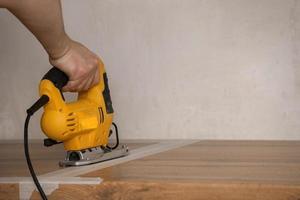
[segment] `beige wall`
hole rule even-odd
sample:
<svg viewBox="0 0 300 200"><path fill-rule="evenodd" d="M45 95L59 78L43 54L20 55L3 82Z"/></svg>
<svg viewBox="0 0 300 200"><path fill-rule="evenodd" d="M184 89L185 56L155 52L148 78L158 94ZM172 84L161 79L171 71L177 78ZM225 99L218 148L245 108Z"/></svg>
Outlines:
<svg viewBox="0 0 300 200"><path fill-rule="evenodd" d="M300 139L300 0L100 0L83 1L67 0L63 2L66 29L73 38L81 41L102 57L107 67L114 106L116 113L116 120L119 125L122 138L190 138L213 139ZM0 139L20 139L23 135L23 124L25 116L25 110L37 97L37 86L42 75L50 68L46 55L39 44L27 30L12 16L4 10L0 11L0 88L1 92L0 105ZM43 138L38 124L39 113L31 123L30 138Z"/></svg>

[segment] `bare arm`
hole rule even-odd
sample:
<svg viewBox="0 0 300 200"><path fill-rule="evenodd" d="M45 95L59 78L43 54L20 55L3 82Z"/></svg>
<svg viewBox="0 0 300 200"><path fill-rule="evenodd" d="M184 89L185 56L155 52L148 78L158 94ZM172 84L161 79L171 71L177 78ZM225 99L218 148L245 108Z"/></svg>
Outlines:
<svg viewBox="0 0 300 200"><path fill-rule="evenodd" d="M99 79L98 70L98 63L100 60L95 54L81 44L70 39L64 29L61 5L60 0L0 0L0 7L6 8L20 20L34 35L40 42L49 55L49 60L51 64L59 68L69 75L70 81L64 89L66 91L79 91L86 90L93 85L97 83Z"/></svg>

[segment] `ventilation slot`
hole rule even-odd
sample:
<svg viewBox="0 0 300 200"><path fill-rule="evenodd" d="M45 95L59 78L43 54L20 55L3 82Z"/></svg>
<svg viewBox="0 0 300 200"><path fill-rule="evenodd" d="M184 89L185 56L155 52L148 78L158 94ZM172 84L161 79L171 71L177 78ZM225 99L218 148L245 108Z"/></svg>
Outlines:
<svg viewBox="0 0 300 200"><path fill-rule="evenodd" d="M104 123L104 115L102 107L100 107L98 108L99 112L100 120L100 124L103 123Z"/></svg>
<svg viewBox="0 0 300 200"><path fill-rule="evenodd" d="M77 125L76 121L77 123L76 117L73 112L72 112L68 114L68 118L66 119L67 123L66 123L69 130L69 132L71 132L75 131Z"/></svg>

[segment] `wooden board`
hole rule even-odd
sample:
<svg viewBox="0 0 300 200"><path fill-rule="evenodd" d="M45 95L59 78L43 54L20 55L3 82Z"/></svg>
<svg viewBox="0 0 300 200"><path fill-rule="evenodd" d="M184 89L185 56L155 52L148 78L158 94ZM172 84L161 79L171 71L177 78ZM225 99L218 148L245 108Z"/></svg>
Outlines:
<svg viewBox="0 0 300 200"><path fill-rule="evenodd" d="M0 184L0 200L14 200L19 199L19 185L17 184Z"/></svg>
<svg viewBox="0 0 300 200"><path fill-rule="evenodd" d="M24 153L24 149L22 141L8 142L1 142L0 147L0 177L19 177L30 176L27 166ZM30 144L30 155L36 174L40 175L60 169L58 162L64 159L66 153L65 152L62 144L55 145L50 147L44 147L40 141L31 141ZM130 143L129 146L132 149L138 148L142 146L148 145L153 143L137 143L133 141L127 141Z"/></svg>
<svg viewBox="0 0 300 200"><path fill-rule="evenodd" d="M231 141L203 141L192 145L150 156L123 164L100 170L89 173L82 176L89 177L102 177L104 180L109 181L151 180L169 180L173 182L183 181L196 182L210 180L232 182L240 181L244 182L300 184L300 142L261 142L241 141L237 142Z"/></svg>
<svg viewBox="0 0 300 200"><path fill-rule="evenodd" d="M214 183L196 183L168 182L164 183L156 182L131 182L108 181L97 186L67 185L63 185L49 196L49 200L55 200L59 199L70 200L130 200L299 200L300 196L300 188L295 186L273 185L263 185L252 183L244 184ZM39 194L35 192L31 199L40 199Z"/></svg>
<svg viewBox="0 0 300 200"><path fill-rule="evenodd" d="M250 199L267 200L300 200L300 141L201 141L191 145L167 151L135 160L80 175L80 177L101 177L104 181L98 185L67 185L63 184L49 196L49 199L121 199L127 200L142 199L154 199L158 200L162 199L209 200L225 199L226 200ZM0 191L11 191L11 194L0 195L0 199L4 196L12 199L16 197L13 191L19 190L17 185L0 185ZM30 199L40 199L39 195L36 191ZM54 152L52 158L51 162L57 159ZM137 144L137 148L146 146ZM38 158L39 153L35 152Z"/></svg>

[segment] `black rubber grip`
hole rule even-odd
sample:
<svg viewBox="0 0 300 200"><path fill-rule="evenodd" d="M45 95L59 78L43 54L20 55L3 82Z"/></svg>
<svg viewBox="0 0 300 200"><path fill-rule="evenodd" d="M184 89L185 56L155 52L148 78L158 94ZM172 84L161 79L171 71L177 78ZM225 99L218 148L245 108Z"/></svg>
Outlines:
<svg viewBox="0 0 300 200"><path fill-rule="evenodd" d="M27 113L28 115L32 115L38 110L46 104L48 103L49 99L50 98L46 95L42 95L28 110L27 108Z"/></svg>
<svg viewBox="0 0 300 200"><path fill-rule="evenodd" d="M55 67L53 67L44 75L43 79L45 79L50 80L61 92L61 90L67 83L69 79L67 75L62 71Z"/></svg>

